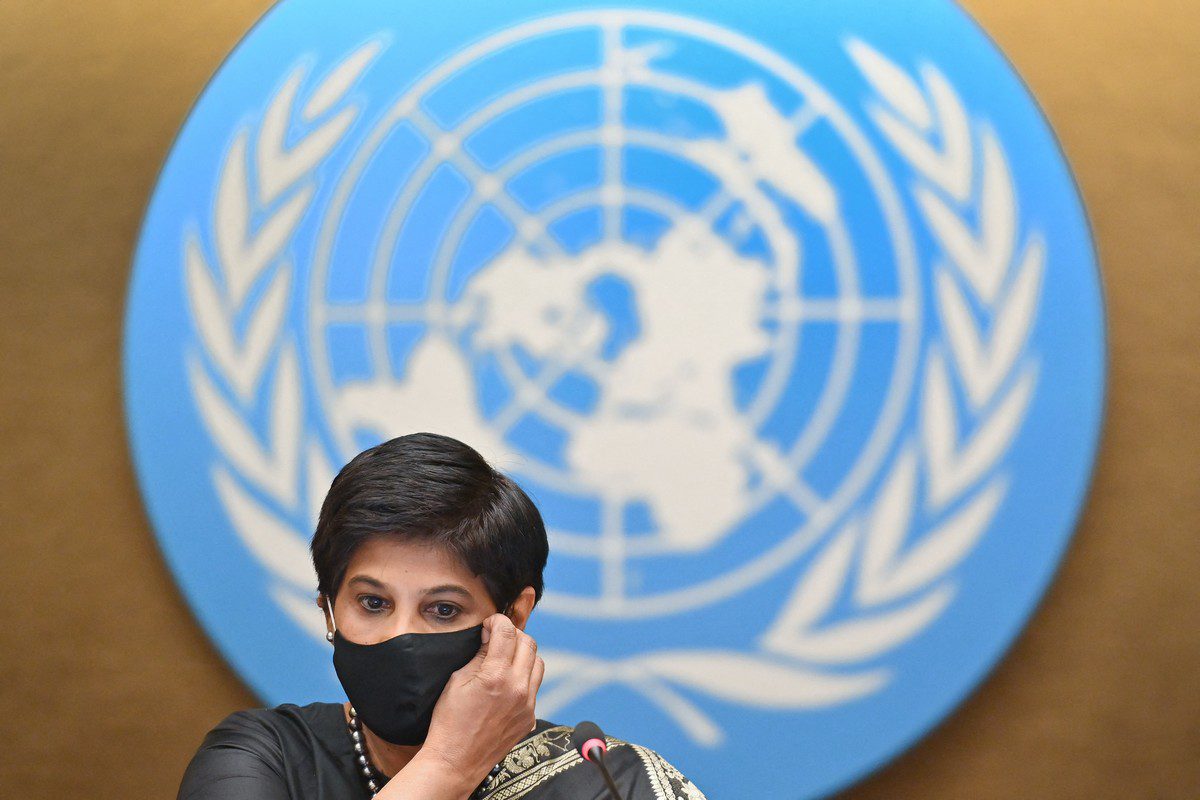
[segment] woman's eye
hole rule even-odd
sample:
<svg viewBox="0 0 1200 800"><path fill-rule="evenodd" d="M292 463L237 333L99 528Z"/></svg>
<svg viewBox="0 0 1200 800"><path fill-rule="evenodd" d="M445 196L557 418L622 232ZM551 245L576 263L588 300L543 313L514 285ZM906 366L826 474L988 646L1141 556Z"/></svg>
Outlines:
<svg viewBox="0 0 1200 800"><path fill-rule="evenodd" d="M378 596L364 595L359 598L360 605L369 612L373 613L377 613L383 610L386 606L386 601Z"/></svg>
<svg viewBox="0 0 1200 800"><path fill-rule="evenodd" d="M440 619L447 620L453 618L459 611L458 607L450 603L443 602L434 604L429 608L435 616Z"/></svg>

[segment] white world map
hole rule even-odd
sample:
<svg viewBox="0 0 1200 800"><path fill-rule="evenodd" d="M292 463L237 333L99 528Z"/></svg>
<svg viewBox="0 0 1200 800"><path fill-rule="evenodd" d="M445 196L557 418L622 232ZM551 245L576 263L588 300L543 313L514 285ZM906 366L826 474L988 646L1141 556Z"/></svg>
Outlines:
<svg viewBox="0 0 1200 800"><path fill-rule="evenodd" d="M773 343L762 322L773 266L740 254L702 218L679 216L651 250L611 237L575 256L537 258L517 242L473 278L449 316L472 330L472 349L503 352L518 346L536 358L556 361L557 375L579 369L603 388L598 405L581 426L566 418L571 437L565 453L573 481L585 488L646 502L654 514L664 550L697 551L714 543L745 513L749 468L755 462L777 462L780 456L756 439L733 403L732 372L741 362L766 355ZM728 138L678 143L680 151L718 176L728 197L740 201L771 242L776 262L799 264L800 242L760 187L765 181L815 218L829 221L836 213L836 194L814 163L794 144L790 126L756 83L711 95ZM384 375L340 389L335 411L342 426L367 429L388 438L417 430L433 430L458 436L501 465L519 466L527 460L503 441L504 426L484 418L477 403L471 364L452 337L433 330L413 349L402 376ZM638 335L610 362L601 356L615 321L587 298L594 281L616 276L633 288ZM555 420L562 420L539 395L531 401ZM629 61L635 70L647 70L644 57Z"/></svg>

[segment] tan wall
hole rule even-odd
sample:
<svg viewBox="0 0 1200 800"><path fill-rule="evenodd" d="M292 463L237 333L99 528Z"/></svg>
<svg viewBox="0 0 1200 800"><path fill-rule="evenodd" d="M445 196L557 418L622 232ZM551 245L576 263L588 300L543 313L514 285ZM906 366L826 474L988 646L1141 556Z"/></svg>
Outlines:
<svg viewBox="0 0 1200 800"><path fill-rule="evenodd" d="M130 256L146 201L173 136L205 81L268 2L261 0L3 0L0 4L0 622L0 794L6 797L173 798L184 765L204 732L227 712L256 703L194 623L158 553L134 486L120 406L119 339ZM1110 400L1102 453L1090 503L1060 576L1026 633L983 689L921 745L847 795L854 798L1200 797L1200 485L1196 473L1200 442L1200 190L1200 5L1182 0L969 0L965 4L1006 51L1048 112L1079 178L1097 235L1108 293L1111 339Z"/></svg>

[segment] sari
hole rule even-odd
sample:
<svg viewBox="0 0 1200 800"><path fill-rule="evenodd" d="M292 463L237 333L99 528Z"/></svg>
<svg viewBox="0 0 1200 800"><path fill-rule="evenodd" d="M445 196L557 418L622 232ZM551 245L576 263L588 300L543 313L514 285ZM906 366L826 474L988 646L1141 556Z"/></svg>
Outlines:
<svg viewBox="0 0 1200 800"><path fill-rule="evenodd" d="M341 703L316 703L301 706L285 704L272 708L234 711L206 735L185 771L177 796L179 800L361 800L371 797L357 763ZM610 800L606 785L597 768L584 760L571 744L572 728L537 719L534 730L515 745L498 765L500 769L471 796L475 800ZM624 800L705 800L704 795L670 763L648 748L610 737L606 762Z"/></svg>
<svg viewBox="0 0 1200 800"><path fill-rule="evenodd" d="M584 760L571 744L572 728L539 720L534 732L516 745L502 761L500 771L481 794L481 800L609 800L609 794L598 768ZM677 769L653 750L612 737L606 737L608 748L606 763L624 800L706 800L701 791Z"/></svg>

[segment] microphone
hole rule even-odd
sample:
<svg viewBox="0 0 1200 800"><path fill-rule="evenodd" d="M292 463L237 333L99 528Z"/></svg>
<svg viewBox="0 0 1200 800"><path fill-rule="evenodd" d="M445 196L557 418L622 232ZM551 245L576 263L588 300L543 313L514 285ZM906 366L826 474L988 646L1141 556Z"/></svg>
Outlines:
<svg viewBox="0 0 1200 800"><path fill-rule="evenodd" d="M599 727L591 721L583 721L575 726L571 739L571 744L585 760L595 765L601 773L611 796L612 800L622 800L621 795L605 763L605 755L607 751L607 746L605 736Z"/></svg>

